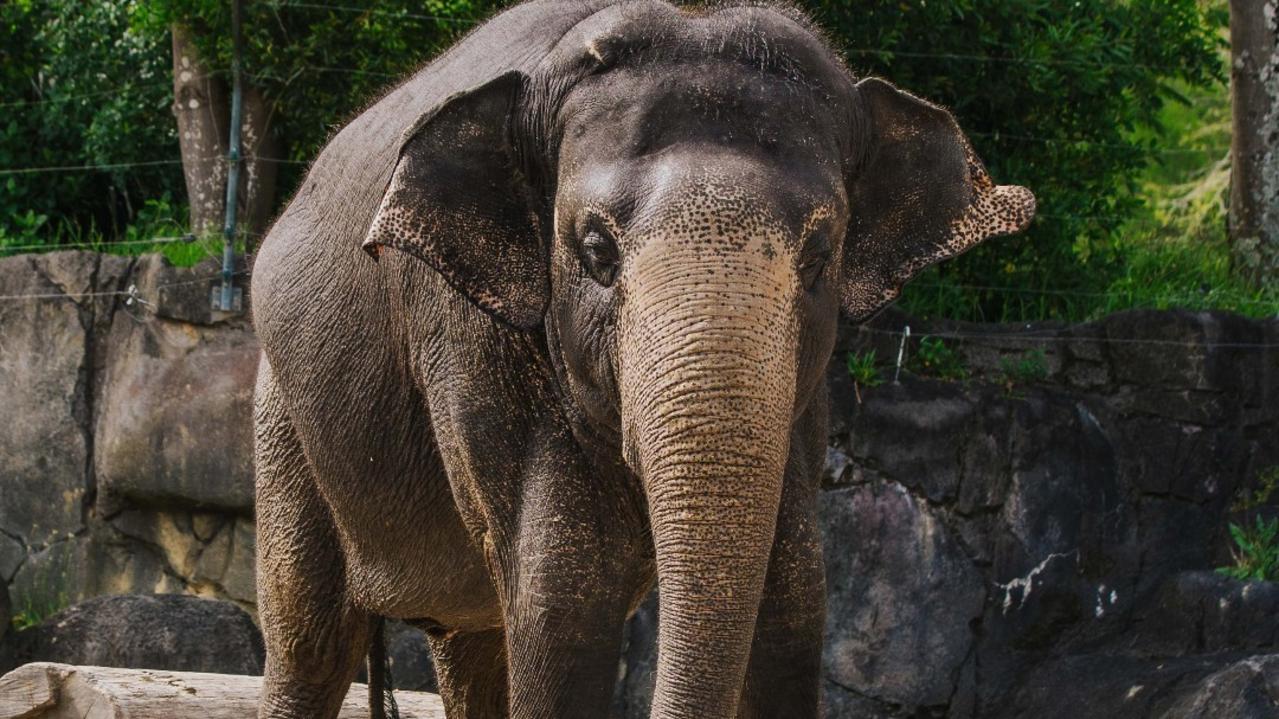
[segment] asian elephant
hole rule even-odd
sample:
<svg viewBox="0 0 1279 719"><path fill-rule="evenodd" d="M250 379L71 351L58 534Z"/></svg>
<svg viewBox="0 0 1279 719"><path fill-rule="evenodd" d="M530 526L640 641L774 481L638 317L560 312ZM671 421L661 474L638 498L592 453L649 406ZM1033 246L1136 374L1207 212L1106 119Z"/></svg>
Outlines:
<svg viewBox="0 0 1279 719"><path fill-rule="evenodd" d="M352 120L329 141L259 250L252 276L254 322L263 350L256 390L258 596L268 655L260 717L334 717L381 617L402 618L427 629L448 717L591 718L607 717L625 620L655 582L660 588L659 655L652 717L664 719L817 716L825 583L815 505L826 437L828 401L824 378L840 311L863 320L891 301L918 270L1031 222L1035 197L1023 187L995 185L949 113L877 79L855 80L809 21L791 9L751 3L685 8L659 0L534 0L497 15Z"/></svg>

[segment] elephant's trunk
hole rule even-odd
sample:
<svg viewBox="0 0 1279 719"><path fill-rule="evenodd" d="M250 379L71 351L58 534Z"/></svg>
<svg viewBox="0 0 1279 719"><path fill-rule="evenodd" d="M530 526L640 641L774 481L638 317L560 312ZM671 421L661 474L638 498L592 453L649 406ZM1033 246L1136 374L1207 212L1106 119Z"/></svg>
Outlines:
<svg viewBox="0 0 1279 719"><path fill-rule="evenodd" d="M718 252L668 246L639 257L630 282L620 364L626 460L642 476L649 503L660 591L659 659L652 717L662 719L736 717L774 536L795 393L794 280L789 263L751 244Z"/></svg>

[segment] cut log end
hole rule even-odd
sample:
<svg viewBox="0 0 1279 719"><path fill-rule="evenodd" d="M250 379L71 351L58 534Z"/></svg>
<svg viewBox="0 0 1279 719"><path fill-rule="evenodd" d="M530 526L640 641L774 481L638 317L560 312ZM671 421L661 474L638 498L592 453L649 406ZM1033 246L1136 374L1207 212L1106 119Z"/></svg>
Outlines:
<svg viewBox="0 0 1279 719"><path fill-rule="evenodd" d="M128 669L32 662L0 677L0 719L171 719L175 717L206 717L210 719L255 719L262 677L139 669ZM396 696L402 719L446 719L439 696L423 692L399 691ZM339 719L366 719L369 715L367 686L353 683L339 713Z"/></svg>

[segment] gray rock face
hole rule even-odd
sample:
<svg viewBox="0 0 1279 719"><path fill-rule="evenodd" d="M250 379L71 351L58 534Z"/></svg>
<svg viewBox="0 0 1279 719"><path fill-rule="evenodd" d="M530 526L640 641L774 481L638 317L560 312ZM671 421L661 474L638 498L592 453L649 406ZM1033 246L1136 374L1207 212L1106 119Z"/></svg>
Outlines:
<svg viewBox="0 0 1279 719"><path fill-rule="evenodd" d="M1216 719L1220 717L1231 717L1239 719L1271 719L1279 715L1279 654L1246 658L1234 663L1206 677L1185 694L1178 698L1163 716L1167 719Z"/></svg>
<svg viewBox="0 0 1279 719"><path fill-rule="evenodd" d="M652 591L625 627L623 651L613 705L613 715L621 719L648 719L655 686L657 647L658 601L657 591Z"/></svg>
<svg viewBox="0 0 1279 719"><path fill-rule="evenodd" d="M7 407L21 420L8 422L0 435L0 574L18 607L56 608L74 600L103 593L184 591L228 598L253 606L252 554L251 391L257 361L256 344L244 318L214 318L208 308L208 288L216 268L174 269L158 256L134 258L67 252L0 259L0 294L17 298L0 303L0 381ZM141 301L127 301L133 285Z"/></svg>
<svg viewBox="0 0 1279 719"><path fill-rule="evenodd" d="M945 706L953 691L953 681L976 641L970 625L981 616L986 593L979 573L963 552L958 540L933 512L896 482L876 482L826 493L822 508L828 583L828 623L824 656L828 699L837 705L848 687L855 687L859 699L893 705L912 703L928 706Z"/></svg>
<svg viewBox="0 0 1279 719"><path fill-rule="evenodd" d="M386 653L390 671L390 678L395 690L427 691L438 692L438 685L425 632L403 622L391 620L385 623L384 636ZM367 664L360 669L355 680L364 684L368 681Z"/></svg>
<svg viewBox="0 0 1279 719"><path fill-rule="evenodd" d="M248 614L231 603L177 595L136 596L124 595L98 597L74 606L15 636L15 662L48 661L73 664L241 674L262 674L264 651L260 634Z"/></svg>
<svg viewBox="0 0 1279 719"><path fill-rule="evenodd" d="M9 597L7 585L0 584L0 646L4 646L4 640L10 628L10 623L8 620L12 615L12 609Z"/></svg>
<svg viewBox="0 0 1279 719"><path fill-rule="evenodd" d="M992 326L917 322L890 311L864 328L844 327L829 374L833 414L821 505L830 595L824 690L828 716L980 718L1273 716L1273 696L1279 593L1272 584L1234 582L1208 571L1230 561L1227 528L1233 499L1279 461L1279 320L1255 321L1221 313L1127 312L1083 325ZM0 305L0 385L9 414L0 432L0 573L14 607L42 612L101 593L184 593L231 600L251 613L254 607L250 400L257 348L246 319L211 314L207 294L216 266L177 270L158 259L57 253L0 260L0 295L40 295ZM970 380L951 383L903 372L901 383L855 388L843 368L846 352L875 349L879 358L893 358L906 321L914 338L939 333L963 361ZM614 713L628 719L648 716L655 667L656 598L649 599L628 626ZM400 687L430 686L421 632L402 626L388 647ZM1045 379L1027 383L1005 369L1040 348ZM124 301L132 284L146 304Z"/></svg>
<svg viewBox="0 0 1279 719"><path fill-rule="evenodd" d="M1236 582L1203 570L1229 563L1228 508L1239 491L1253 488L1262 471L1279 464L1279 321L1254 322L1222 314L1130 312L1085 326L1024 328L914 325L915 337L935 331L962 337L950 346L963 357L973 380L960 384L905 376L901 384L862 389L859 403L840 367L843 353L877 347L878 356L894 356L896 337L881 332L904 322L889 315L871 328L848 333L832 365L832 455L845 467L827 473L828 495L895 482L955 536L987 596L968 636L953 631L948 646L973 649L958 671L932 673L949 692L919 691L888 703L873 678L850 674L826 687L832 717L1149 717L1230 693L1215 687L1263 685L1265 673L1237 663L1251 654L1275 653L1274 585ZM1005 360L1023 358L1033 346L1044 350L1047 379L1032 385L1008 379ZM859 567L869 577L886 577L912 554L900 550ZM963 582L951 580L936 593L961 603L967 595ZM871 559L879 545L840 542L846 551ZM898 601L928 606L900 592ZM897 661L895 669L909 673L912 664Z"/></svg>
<svg viewBox="0 0 1279 719"><path fill-rule="evenodd" d="M401 622L391 622L388 626L386 642L386 648L395 689L438 692L438 684L431 660L425 632Z"/></svg>
<svg viewBox="0 0 1279 719"><path fill-rule="evenodd" d="M117 322L112 328L102 408L97 424L96 470L99 488L110 501L130 500L134 505L224 510L249 514L253 500L252 453L244 450L252 446L252 391L259 350L251 335L156 318L147 323Z"/></svg>
<svg viewBox="0 0 1279 719"><path fill-rule="evenodd" d="M90 253L64 252L38 257L17 257L0 261L0 294L16 298L0 303L0 386L3 390L6 419L0 438L0 464L4 485L0 497L0 570L6 582L14 581L28 554L45 551L83 531L85 515L93 500L95 488L88 467L94 448L92 408L97 389L95 380L104 357L97 339L109 324L114 297L95 294L120 290L129 265L124 259Z"/></svg>

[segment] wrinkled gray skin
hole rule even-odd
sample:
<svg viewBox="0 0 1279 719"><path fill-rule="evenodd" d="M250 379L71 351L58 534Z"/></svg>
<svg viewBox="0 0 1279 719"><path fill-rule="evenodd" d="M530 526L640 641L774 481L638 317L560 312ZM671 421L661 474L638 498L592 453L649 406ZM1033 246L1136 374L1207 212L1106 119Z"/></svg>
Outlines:
<svg viewBox="0 0 1279 719"><path fill-rule="evenodd" d="M521 5L493 19L350 123L329 143L260 250L253 276L254 320L263 348L257 391L256 434L259 601L268 654L261 717L333 717L367 647L376 616L409 619L427 628L449 717L606 717L625 619L656 580L662 592L655 718L810 717L817 715L825 583L814 504L828 418L824 372L840 310L862 319L886 304L918 269L1029 223L1035 200L1024 188L993 185L949 114L877 80L855 82L804 20L785 10L743 6L691 11L655 1L618 3L549 0Z"/></svg>

